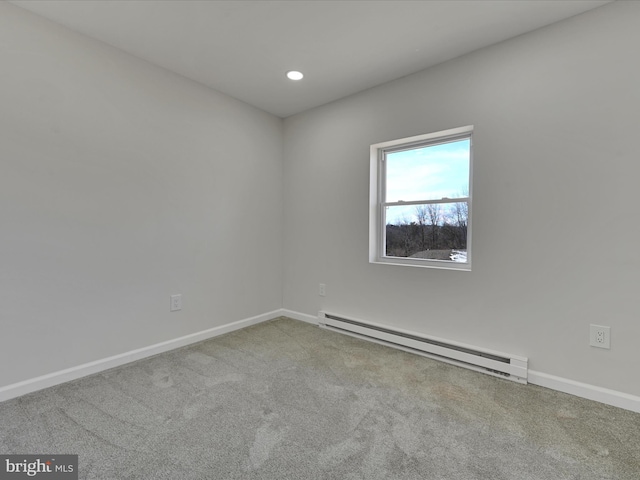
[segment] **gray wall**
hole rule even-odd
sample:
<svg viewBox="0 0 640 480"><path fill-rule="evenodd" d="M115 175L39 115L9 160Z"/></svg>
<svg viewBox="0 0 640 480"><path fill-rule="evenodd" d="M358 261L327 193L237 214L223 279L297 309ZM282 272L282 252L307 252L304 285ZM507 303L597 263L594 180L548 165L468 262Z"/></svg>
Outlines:
<svg viewBox="0 0 640 480"><path fill-rule="evenodd" d="M314 316L319 309L529 357L532 370L636 395L640 394L638 378L640 324L637 304L640 266L637 184L640 173L637 142L640 111L640 64L637 60L640 37L640 2L617 2L585 14L285 120L285 152L284 307ZM470 124L475 124L473 272L463 272L368 264L369 144ZM588 345L589 323L612 326L612 350L596 349ZM318 297L318 283L327 284L327 297Z"/></svg>
<svg viewBox="0 0 640 480"><path fill-rule="evenodd" d="M6 385L281 308L282 301L282 120L192 82L48 22L14 6L0 2L0 277L0 386ZM184 294L183 311L169 313L169 296L175 292Z"/></svg>

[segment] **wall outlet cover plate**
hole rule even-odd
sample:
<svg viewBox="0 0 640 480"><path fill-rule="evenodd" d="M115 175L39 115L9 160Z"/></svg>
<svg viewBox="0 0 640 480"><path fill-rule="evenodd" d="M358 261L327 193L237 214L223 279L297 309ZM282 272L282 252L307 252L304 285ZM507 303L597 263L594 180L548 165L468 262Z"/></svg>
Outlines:
<svg viewBox="0 0 640 480"><path fill-rule="evenodd" d="M605 326L590 324L590 345L596 347L601 348L610 349L610 326Z"/></svg>

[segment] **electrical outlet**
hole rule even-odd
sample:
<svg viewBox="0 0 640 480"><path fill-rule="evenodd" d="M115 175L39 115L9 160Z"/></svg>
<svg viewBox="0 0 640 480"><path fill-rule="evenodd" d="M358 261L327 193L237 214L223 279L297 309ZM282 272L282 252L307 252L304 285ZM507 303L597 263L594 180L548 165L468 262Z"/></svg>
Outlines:
<svg viewBox="0 0 640 480"><path fill-rule="evenodd" d="M182 309L182 296L181 294L177 294L175 295L171 295L170 300L170 311L178 311Z"/></svg>
<svg viewBox="0 0 640 480"><path fill-rule="evenodd" d="M319 285L319 295L322 296L326 296L326 285L322 283L320 284Z"/></svg>
<svg viewBox="0 0 640 480"><path fill-rule="evenodd" d="M590 345L596 347L610 349L610 327L591 324L590 327Z"/></svg>

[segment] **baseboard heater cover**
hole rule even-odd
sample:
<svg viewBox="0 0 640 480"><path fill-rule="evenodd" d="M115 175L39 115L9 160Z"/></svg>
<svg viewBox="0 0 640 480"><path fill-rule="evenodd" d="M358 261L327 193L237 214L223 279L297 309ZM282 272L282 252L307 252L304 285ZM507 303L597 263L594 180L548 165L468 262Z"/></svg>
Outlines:
<svg viewBox="0 0 640 480"><path fill-rule="evenodd" d="M320 311L318 317L318 322L320 327L392 347L491 375L526 384L528 372L528 362L527 358L489 350L439 338L423 336L418 334L358 320L350 319Z"/></svg>

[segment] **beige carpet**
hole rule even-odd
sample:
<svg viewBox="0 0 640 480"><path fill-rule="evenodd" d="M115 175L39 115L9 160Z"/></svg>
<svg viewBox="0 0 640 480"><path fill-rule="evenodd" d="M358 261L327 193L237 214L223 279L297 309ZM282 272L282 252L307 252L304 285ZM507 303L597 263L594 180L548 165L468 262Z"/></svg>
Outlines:
<svg viewBox="0 0 640 480"><path fill-rule="evenodd" d="M297 321L283 318L0 404L0 454L79 454L80 479L367 479L502 480L638 480L640 476L640 415L534 386L521 385L334 333Z"/></svg>

